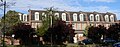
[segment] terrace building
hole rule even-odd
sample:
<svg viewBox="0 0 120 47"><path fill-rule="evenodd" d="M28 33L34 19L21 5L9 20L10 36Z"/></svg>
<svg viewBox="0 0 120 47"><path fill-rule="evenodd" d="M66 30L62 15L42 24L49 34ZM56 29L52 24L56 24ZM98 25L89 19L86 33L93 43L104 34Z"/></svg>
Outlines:
<svg viewBox="0 0 120 47"><path fill-rule="evenodd" d="M61 20L66 21L66 24L72 24L73 28L75 29L75 33L77 33L82 34L86 27L86 26L90 26L88 25L93 26L103 25L108 28L109 26L109 25L117 23L116 21L117 19L115 14L109 12L105 13L93 12L85 12L79 11L79 12L65 11L55 11L53 12L54 16L58 16L56 17L63 19ZM27 11L29 12L28 16L27 14L18 14L21 16L19 17L22 22L29 24L33 27L31 28L37 28L37 26L41 26L42 24L41 19L42 21L42 15L48 16L46 15L46 11L42 10L31 10Z"/></svg>

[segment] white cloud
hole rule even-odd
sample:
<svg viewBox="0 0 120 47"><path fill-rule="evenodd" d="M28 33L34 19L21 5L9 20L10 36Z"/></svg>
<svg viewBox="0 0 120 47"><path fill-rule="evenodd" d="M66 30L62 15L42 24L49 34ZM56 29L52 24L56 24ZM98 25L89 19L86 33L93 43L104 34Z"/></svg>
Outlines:
<svg viewBox="0 0 120 47"><path fill-rule="evenodd" d="M115 0L85 0L83 1L90 2L105 2L110 3L111 2L115 2Z"/></svg>
<svg viewBox="0 0 120 47"><path fill-rule="evenodd" d="M113 10L107 6L89 6L85 7L80 4L80 0L68 0L70 1L66 0L14 0L15 3L16 1L16 4L14 5L17 5L10 8L8 8L8 10L13 9L11 10L16 10L22 12L27 13L29 8L32 9L39 9L37 10L41 9L46 8L53 6L56 8L58 8L58 10L62 10L73 11L84 11L89 12L87 11L94 12L92 11L103 12L115 12L115 10ZM85 1L99 2L115 2L115 0L108 0L110 1L106 0L87 0ZM12 2L14 1L12 0L7 0L8 2ZM117 15L119 14L117 13L116 13ZM117 9L116 11L118 11Z"/></svg>

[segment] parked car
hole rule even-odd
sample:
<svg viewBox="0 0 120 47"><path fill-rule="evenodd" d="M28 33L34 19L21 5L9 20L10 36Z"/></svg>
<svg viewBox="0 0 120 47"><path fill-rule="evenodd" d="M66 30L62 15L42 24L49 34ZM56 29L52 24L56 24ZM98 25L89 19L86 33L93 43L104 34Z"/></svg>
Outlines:
<svg viewBox="0 0 120 47"><path fill-rule="evenodd" d="M120 47L120 42L116 42L118 43L113 44L114 47Z"/></svg>
<svg viewBox="0 0 120 47"><path fill-rule="evenodd" d="M105 38L103 41L103 43L108 44L112 44L116 42L116 40L109 38Z"/></svg>
<svg viewBox="0 0 120 47"><path fill-rule="evenodd" d="M93 44L93 41L90 39L86 39L82 40L82 43L86 45L87 44Z"/></svg>

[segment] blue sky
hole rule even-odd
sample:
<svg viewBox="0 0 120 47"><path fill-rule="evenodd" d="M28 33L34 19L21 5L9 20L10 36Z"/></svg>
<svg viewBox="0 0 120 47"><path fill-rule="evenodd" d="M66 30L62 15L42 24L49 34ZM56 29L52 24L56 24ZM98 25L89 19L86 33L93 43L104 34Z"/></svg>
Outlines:
<svg viewBox="0 0 120 47"><path fill-rule="evenodd" d="M19 12L26 13L28 13L28 9L43 10L45 10L42 8L47 8L53 6L55 7L53 8L59 8L56 10L60 10L75 11L79 11L92 12L96 11L97 12L104 12L104 13L108 12L115 13L117 17L118 20L120 20L120 16L119 18L120 12L120 5L119 7L120 2L119 4L120 0L7 0L7 2L16 2L15 6L10 6L12 7L7 8L7 10L15 10ZM3 14L3 12L4 11L0 10L0 14Z"/></svg>

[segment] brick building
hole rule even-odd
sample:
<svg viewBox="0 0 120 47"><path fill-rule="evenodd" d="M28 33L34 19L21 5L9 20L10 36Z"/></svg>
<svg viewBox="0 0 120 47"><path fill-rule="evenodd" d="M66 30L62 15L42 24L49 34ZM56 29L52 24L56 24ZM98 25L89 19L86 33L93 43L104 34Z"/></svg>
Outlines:
<svg viewBox="0 0 120 47"><path fill-rule="evenodd" d="M79 12L65 11L55 11L53 12L54 16L58 16L57 17L62 19L63 20L67 22L66 24L71 23L69 24L73 24L72 25L75 30L75 34L76 33L82 34L86 27L87 26L89 25L94 26L103 25L108 28L109 26L110 25L118 22L116 22L117 20L116 15L112 13L108 12L104 13L94 12L85 12L79 11ZM29 10L29 12L28 10L29 14L18 14L21 16L19 17L22 22L29 24L33 27L31 28L37 28L37 26L41 26L42 24L41 19L42 21L42 17L43 15L47 16L46 13L46 11L42 10Z"/></svg>

